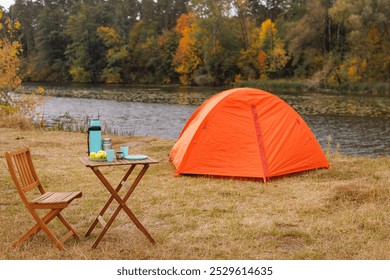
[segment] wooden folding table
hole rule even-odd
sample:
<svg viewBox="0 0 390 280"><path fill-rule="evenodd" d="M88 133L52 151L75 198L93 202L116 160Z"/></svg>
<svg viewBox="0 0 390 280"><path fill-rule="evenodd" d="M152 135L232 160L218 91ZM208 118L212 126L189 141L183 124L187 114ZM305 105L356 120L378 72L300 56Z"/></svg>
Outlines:
<svg viewBox="0 0 390 280"><path fill-rule="evenodd" d="M90 168L103 184L111 195L91 225L85 236L89 236L96 226L99 221L104 227L91 248L96 248L97 246L108 230L121 210L125 212L133 222L143 233L153 245L155 241L129 208L126 204L127 201L138 184L148 169L150 164L155 164L159 161L149 158L142 160L129 160L125 159L119 160L114 160L113 162L101 161L92 161L87 156L79 157L79 159L85 166ZM109 182L100 170L101 167L107 167L109 166L128 166L129 168L115 189ZM107 223L102 219L104 214L114 199L119 203L119 204ZM126 182L129 177L135 169L137 165L143 166L132 183ZM127 187L128 189L123 198L118 194L122 187Z"/></svg>

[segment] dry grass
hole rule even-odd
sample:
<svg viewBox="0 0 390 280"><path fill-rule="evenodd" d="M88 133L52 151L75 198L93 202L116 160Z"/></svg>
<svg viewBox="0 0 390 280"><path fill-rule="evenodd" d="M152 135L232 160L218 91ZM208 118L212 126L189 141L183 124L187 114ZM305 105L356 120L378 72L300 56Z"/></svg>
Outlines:
<svg viewBox="0 0 390 280"><path fill-rule="evenodd" d="M75 201L64 213L82 237L108 197L108 193L92 172L78 161L77 157L86 152L86 134L0 128L0 242L2 259L376 259L390 259L390 158L369 158L332 155L330 159L333 170L320 170L273 180L266 185L259 181L251 181L184 176L173 178L174 168L167 160L173 141L151 138L112 136L114 149L125 143L130 144L132 153L145 153L162 162L151 167L129 201L129 206L155 239L157 244L152 246L145 237L122 212L96 249L90 249L101 227L96 228L89 239L83 236L79 242L71 239L65 243L66 249L63 253L56 249L42 231L15 250L10 247L11 243L33 225L33 221L21 204L8 172L4 156L5 151L16 149L24 145L30 146L36 168L45 186L50 190L83 190L83 198ZM109 179L116 184L125 170L107 168L103 170ZM63 228L54 222L51 226L57 232L62 232Z"/></svg>
<svg viewBox="0 0 390 280"><path fill-rule="evenodd" d="M31 119L27 117L23 114L18 112L10 115L8 114L4 114L1 110L0 112L0 127L13 128L18 128L22 130L29 130L33 129L33 125Z"/></svg>

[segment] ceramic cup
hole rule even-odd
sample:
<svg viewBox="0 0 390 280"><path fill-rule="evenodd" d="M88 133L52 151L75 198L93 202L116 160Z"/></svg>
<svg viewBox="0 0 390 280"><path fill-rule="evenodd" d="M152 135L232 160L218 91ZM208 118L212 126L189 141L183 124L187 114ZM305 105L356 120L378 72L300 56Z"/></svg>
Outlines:
<svg viewBox="0 0 390 280"><path fill-rule="evenodd" d="M122 152L124 157L126 157L128 154L128 146L121 146L120 148L120 152Z"/></svg>
<svg viewBox="0 0 390 280"><path fill-rule="evenodd" d="M107 149L109 150L106 150L106 157L108 162L113 162L115 157L115 151L111 149Z"/></svg>
<svg viewBox="0 0 390 280"><path fill-rule="evenodd" d="M119 159L123 159L124 155L123 157L123 152L116 152L116 157L119 161Z"/></svg>

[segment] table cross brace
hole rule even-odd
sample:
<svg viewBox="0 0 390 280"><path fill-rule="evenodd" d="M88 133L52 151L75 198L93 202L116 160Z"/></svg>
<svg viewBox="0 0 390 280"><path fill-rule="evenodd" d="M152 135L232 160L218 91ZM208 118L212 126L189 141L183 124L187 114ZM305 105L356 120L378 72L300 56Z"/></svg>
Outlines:
<svg viewBox="0 0 390 280"><path fill-rule="evenodd" d="M145 228L141 223L136 217L126 204L127 201L149 167L149 164L144 164L143 168L139 173L129 189L127 191L122 200L118 193L124 184L135 168L135 165L132 165L126 173L123 178L115 189L112 186L97 167L91 167L91 168L95 174L111 194L110 198L108 200L103 207L87 232L84 236L89 236L99 221L99 216L102 217L114 199L118 202L118 206L106 224L93 245L92 248L96 248L107 231L121 210L124 210L125 212L133 222L143 233L148 239L152 244L156 244L154 240Z"/></svg>

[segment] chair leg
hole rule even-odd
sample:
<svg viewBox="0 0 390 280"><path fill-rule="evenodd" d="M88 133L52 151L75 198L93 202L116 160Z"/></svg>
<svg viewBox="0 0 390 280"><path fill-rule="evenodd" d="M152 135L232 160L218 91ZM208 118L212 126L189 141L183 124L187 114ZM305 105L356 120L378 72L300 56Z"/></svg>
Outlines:
<svg viewBox="0 0 390 280"><path fill-rule="evenodd" d="M33 235L39 232L42 228L39 224L40 223L37 223L29 230L18 240L13 243L12 245L15 249L17 247L26 240ZM47 224L52 220L59 214L59 210L52 210L41 220L46 224ZM33 214L34 219L36 220L36 219Z"/></svg>
<svg viewBox="0 0 390 280"><path fill-rule="evenodd" d="M67 237L64 241L70 237L70 236L74 236L75 239L80 239L79 235L76 232L73 228L61 214L59 213L57 216L59 219L64 225L72 234Z"/></svg>
<svg viewBox="0 0 390 280"><path fill-rule="evenodd" d="M34 209L29 209L37 224L33 227L24 235L17 241L13 243L13 247L17 247L18 246L24 241L32 235L38 232L42 229L48 236L58 249L63 250L64 250L64 246L63 245L47 226L47 222L48 223L54 218L59 215L59 212L63 209L54 209L49 212L45 217L41 219Z"/></svg>
<svg viewBox="0 0 390 280"><path fill-rule="evenodd" d="M63 242L72 236L76 239L80 239L79 235L76 232L63 216L59 213L64 209L52 209L45 217L41 218L39 216L34 209L29 209L37 224L24 234L19 240L15 241L12 245L13 247L17 247L31 236L37 233L42 229L48 236L56 246L59 250L64 250ZM69 231L68 233L61 238L61 240L58 239L46 225L56 217L57 217Z"/></svg>
<svg viewBox="0 0 390 280"><path fill-rule="evenodd" d="M42 229L48 236L56 246L58 249L63 250L64 250L64 246L63 245L58 239L52 232L44 222L37 216L38 220L37 221L39 225L40 225ZM59 212L63 209L59 209L57 213L53 218L59 214ZM56 210L51 210L54 211Z"/></svg>

